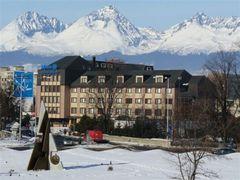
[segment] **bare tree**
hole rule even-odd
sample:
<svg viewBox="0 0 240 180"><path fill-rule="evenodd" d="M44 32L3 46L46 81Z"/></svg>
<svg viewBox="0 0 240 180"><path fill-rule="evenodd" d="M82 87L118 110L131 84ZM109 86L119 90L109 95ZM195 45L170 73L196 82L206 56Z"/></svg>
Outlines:
<svg viewBox="0 0 240 180"><path fill-rule="evenodd" d="M206 95L206 96L195 98L191 97L187 97L183 98L179 101L179 105L178 109L175 114L178 118L181 123L182 120L182 125L181 129L185 129L185 133L183 137L187 139L180 139L176 140L175 145L179 147L176 153L172 153L175 157L175 163L179 171L180 176L179 179L186 180L195 180L197 177L202 176L213 177L211 176L217 177L216 173L210 171L203 166L206 159L214 156L210 153L211 147L215 145L210 135L214 134L215 129L213 127L212 120L215 115L214 112L214 98Z"/></svg>
<svg viewBox="0 0 240 180"><path fill-rule="evenodd" d="M201 97L203 98L183 98L178 102L179 106L175 113L175 117L176 115L178 119L178 124L176 125L177 129L181 129L176 132L178 137L189 138L198 138L203 137L207 135L214 135L210 133L213 133L212 128L214 127L213 120L213 119L215 115L214 103L214 99L205 97Z"/></svg>
<svg viewBox="0 0 240 180"><path fill-rule="evenodd" d="M185 146L182 150L184 152L174 154L177 158L177 165L179 170L180 176L179 180L180 179L185 180L194 180L198 177L200 176L211 177L218 177L217 173L210 171L203 166L206 159L210 158L214 158L213 157L207 148L203 149L204 148L196 148L194 144L190 142L189 146Z"/></svg>
<svg viewBox="0 0 240 180"><path fill-rule="evenodd" d="M107 132L109 132L112 121L111 122L114 113L116 102L116 100L119 96L120 95L123 88L123 83L117 82L116 75L113 71L112 75L106 76L105 82L101 84L97 90L92 93L89 93L89 97L91 97L95 99L95 106L97 109L99 114L103 117L104 123L104 130Z"/></svg>
<svg viewBox="0 0 240 180"><path fill-rule="evenodd" d="M216 87L216 97L218 104L217 110L218 114L219 114L217 119L220 126L220 132L225 142L226 142L228 135L228 120L231 116L230 111L230 109L232 105L229 101L230 97L230 91L232 87L233 84L230 83L230 80L235 73L238 74L237 77L239 77L239 76L237 68L238 60L236 54L233 52L229 52L219 51L213 59L209 60L205 65L206 70L208 71L209 77L215 85Z"/></svg>

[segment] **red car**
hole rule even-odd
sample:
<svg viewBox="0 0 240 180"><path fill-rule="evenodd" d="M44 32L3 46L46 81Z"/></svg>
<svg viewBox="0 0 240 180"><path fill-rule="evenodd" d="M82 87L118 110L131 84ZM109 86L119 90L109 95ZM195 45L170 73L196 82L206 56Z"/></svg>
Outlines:
<svg viewBox="0 0 240 180"><path fill-rule="evenodd" d="M86 134L81 134L83 141L90 141L88 140L96 142L101 142L105 141L103 139L103 132L99 130L87 130Z"/></svg>

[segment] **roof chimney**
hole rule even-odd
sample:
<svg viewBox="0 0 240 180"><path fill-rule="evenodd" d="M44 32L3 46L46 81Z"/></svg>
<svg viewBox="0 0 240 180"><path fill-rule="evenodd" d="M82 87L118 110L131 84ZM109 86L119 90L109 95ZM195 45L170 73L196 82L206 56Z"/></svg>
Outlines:
<svg viewBox="0 0 240 180"><path fill-rule="evenodd" d="M96 56L93 56L92 58L93 64L94 69L96 66Z"/></svg>

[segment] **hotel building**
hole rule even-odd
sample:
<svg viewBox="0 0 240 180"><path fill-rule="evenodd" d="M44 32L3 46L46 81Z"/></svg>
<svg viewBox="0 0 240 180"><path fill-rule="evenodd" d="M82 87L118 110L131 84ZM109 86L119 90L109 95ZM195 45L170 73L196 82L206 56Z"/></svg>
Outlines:
<svg viewBox="0 0 240 180"><path fill-rule="evenodd" d="M122 116L127 116L136 119L141 116L151 119L163 119L167 117L172 120L180 98L190 100L194 98L199 98L207 94L211 93L211 82L204 76L194 76L185 70L154 70L153 66L138 64L128 64L118 61L97 61L94 57L90 62L79 56L67 56L53 63L56 68L55 73L50 69L42 69L38 71L37 85L36 90L36 116L39 116L40 103L43 101L49 113L49 117L52 121L54 126L66 126L75 121L79 121L83 115L94 116L100 116L106 110L110 110L112 120Z"/></svg>

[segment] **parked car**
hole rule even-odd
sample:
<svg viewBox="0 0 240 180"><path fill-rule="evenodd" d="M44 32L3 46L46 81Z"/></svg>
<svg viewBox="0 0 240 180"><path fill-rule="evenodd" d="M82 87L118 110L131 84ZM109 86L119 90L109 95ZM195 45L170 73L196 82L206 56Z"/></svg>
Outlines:
<svg viewBox="0 0 240 180"><path fill-rule="evenodd" d="M217 155L224 155L232 153L235 153L237 151L231 148L225 147L227 148L220 148L216 149L213 153Z"/></svg>
<svg viewBox="0 0 240 180"><path fill-rule="evenodd" d="M84 133L82 134L81 135L81 139L86 142L88 142L92 141L98 143L106 143L110 142L104 139L103 138L103 132L99 130L87 130L85 135Z"/></svg>

